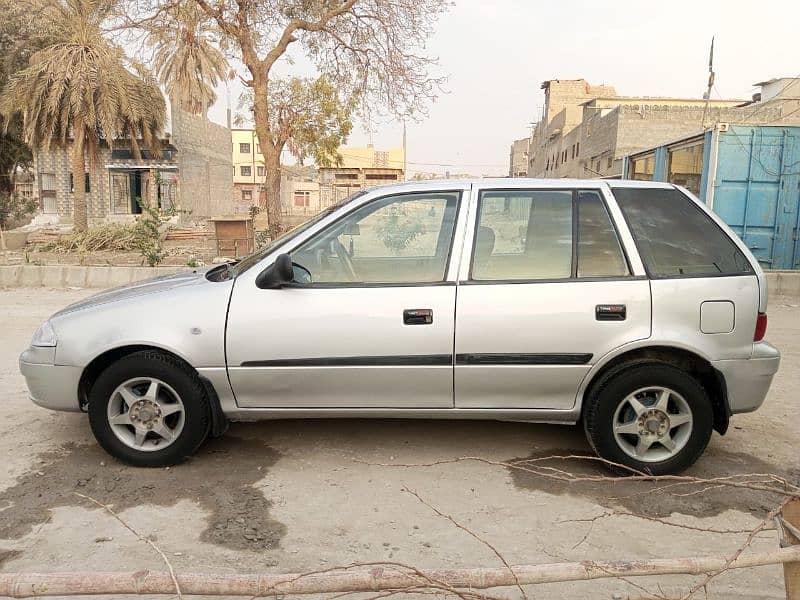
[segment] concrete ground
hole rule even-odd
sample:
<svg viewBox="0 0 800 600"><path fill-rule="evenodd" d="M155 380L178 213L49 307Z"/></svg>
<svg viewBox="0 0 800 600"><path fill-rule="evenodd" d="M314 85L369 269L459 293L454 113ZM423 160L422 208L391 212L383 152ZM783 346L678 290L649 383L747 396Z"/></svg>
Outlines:
<svg viewBox="0 0 800 600"><path fill-rule="evenodd" d="M425 567L498 566L498 560L490 550L403 490L408 488L492 544L512 564L601 559L643 559L733 552L747 535L704 532L614 513L593 522L579 521L614 511L632 511L695 527L740 530L753 528L777 499L726 487L678 497L665 492L647 493L652 484L604 483L564 485L493 464L465 461L414 468L381 466L442 461L473 455L495 461L589 452L580 428L493 422L354 421L293 421L234 424L225 436L206 444L192 461L172 469L140 470L123 466L96 447L84 415L49 412L30 403L16 360L40 322L57 309L91 293L85 290L0 289L0 400L4 416L0 422L0 452L6 467L0 470L0 572L36 571L164 569L162 558L107 513L75 494L80 493L112 506L129 525L157 543L177 570L199 572L298 572L358 562L393 560ZM800 373L800 309L797 299L775 298L771 302L768 338L783 350L784 361L765 405L755 413L735 417L727 436L714 435L707 451L689 474L704 476L767 471L800 480L800 402L796 399ZM773 566L722 574L709 585L709 598L783 598L782 568ZM530 598L648 598L644 591L619 579L540 586L527 591ZM698 578L673 576L635 580L653 594L680 597ZM752 548L767 551L778 547L775 531L757 534ZM514 589L494 590L508 598L520 597ZM585 465L560 463L558 467L586 471Z"/></svg>

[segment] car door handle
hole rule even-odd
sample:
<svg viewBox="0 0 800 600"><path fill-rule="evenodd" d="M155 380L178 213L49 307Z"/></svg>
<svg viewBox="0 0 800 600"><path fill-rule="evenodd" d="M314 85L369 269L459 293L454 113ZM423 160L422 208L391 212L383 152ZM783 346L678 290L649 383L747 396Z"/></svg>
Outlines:
<svg viewBox="0 0 800 600"><path fill-rule="evenodd" d="M432 324L433 320L433 313L432 309L405 309L403 312L403 322L407 325L423 325Z"/></svg>
<svg viewBox="0 0 800 600"><path fill-rule="evenodd" d="M595 313L597 321L622 321L626 320L626 305L622 304L601 304L596 306Z"/></svg>

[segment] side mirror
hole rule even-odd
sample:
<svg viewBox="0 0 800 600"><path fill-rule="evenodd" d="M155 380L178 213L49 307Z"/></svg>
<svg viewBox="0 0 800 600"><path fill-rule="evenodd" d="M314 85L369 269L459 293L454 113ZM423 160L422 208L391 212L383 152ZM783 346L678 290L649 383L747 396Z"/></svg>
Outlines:
<svg viewBox="0 0 800 600"><path fill-rule="evenodd" d="M259 289L279 289L284 285L292 282L294 277L294 271L291 259L288 254L280 254L276 259L274 263L259 274L256 279L256 284Z"/></svg>

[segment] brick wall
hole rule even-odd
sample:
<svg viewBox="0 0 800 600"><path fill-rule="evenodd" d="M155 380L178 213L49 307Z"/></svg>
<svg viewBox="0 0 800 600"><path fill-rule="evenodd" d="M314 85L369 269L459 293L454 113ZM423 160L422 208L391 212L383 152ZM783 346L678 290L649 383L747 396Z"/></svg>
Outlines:
<svg viewBox="0 0 800 600"><path fill-rule="evenodd" d="M52 148L47 151L39 151L35 153L36 194L42 206L46 200L43 196L42 189L42 174L52 174L55 179L55 201L57 212L62 222L71 223L73 218L73 195L70 184L71 168L71 162L68 149ZM106 162L110 159L111 151L107 148L101 148L97 162L94 166L87 160L87 170L90 174L90 192L86 193L87 211L90 222L97 222L105 220L109 213L110 201L108 172L105 168Z"/></svg>
<svg viewBox="0 0 800 600"><path fill-rule="evenodd" d="M177 149L177 160L179 168L179 199L180 209L192 211L186 218L190 220L200 220L207 217L234 214L233 196L232 149L231 133L228 128L211 122L203 116L191 115L176 106L172 106L172 141Z"/></svg>

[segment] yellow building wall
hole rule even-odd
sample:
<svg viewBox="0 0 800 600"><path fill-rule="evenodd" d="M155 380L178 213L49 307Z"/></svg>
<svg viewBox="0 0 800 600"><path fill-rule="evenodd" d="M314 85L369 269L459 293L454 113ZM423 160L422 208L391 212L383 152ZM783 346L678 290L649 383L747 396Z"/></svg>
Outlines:
<svg viewBox="0 0 800 600"><path fill-rule="evenodd" d="M373 146L361 147L355 147L341 146L338 151L342 158L342 165L335 165L344 168L381 168L404 169L404 152L402 147L393 148L386 150L376 150Z"/></svg>

